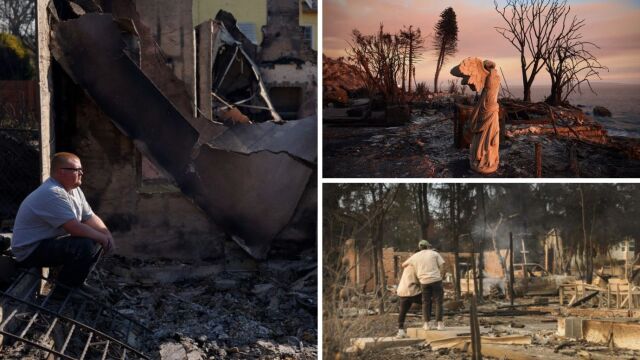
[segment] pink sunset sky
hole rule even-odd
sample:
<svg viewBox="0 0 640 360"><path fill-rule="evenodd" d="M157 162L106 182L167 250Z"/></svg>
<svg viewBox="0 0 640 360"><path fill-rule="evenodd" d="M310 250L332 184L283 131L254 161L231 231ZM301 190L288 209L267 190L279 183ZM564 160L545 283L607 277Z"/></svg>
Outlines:
<svg viewBox="0 0 640 360"><path fill-rule="evenodd" d="M330 57L345 56L346 40L350 40L352 30L356 28L365 34L373 34L382 22L386 31L396 33L405 25L419 27L424 35L431 34L442 10L450 6L457 14L459 32L458 37L458 53L446 62L440 76L440 83L446 85L448 79L453 79L448 70L466 57L475 56L495 61L501 68L510 86L522 86L518 51L496 31L495 26L504 26L504 21L495 10L491 0L323 0L323 53ZM570 0L571 13L586 20L586 25L583 29L584 40L593 42L601 48L593 51L601 63L610 69L601 73L602 81L640 85L640 0L599 1ZM435 57L428 38L425 43L429 47L416 67L416 81L426 81L432 90L435 70ZM545 85L550 82L546 71L542 69L533 85ZM504 0L500 0L498 4L504 4Z"/></svg>

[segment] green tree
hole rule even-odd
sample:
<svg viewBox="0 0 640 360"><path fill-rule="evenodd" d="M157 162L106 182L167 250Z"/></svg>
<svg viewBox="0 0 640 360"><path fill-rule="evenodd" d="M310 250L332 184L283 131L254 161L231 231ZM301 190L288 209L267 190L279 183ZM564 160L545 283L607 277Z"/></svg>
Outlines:
<svg viewBox="0 0 640 360"><path fill-rule="evenodd" d="M22 80L31 79L34 75L34 69L30 60L28 51L20 39L16 36L5 33L0 33L0 80Z"/></svg>
<svg viewBox="0 0 640 360"><path fill-rule="evenodd" d="M447 58L453 55L457 52L458 28L455 11L451 7L447 7L440 15L440 19L434 28L433 46L437 56L436 71L434 81L434 92L438 92L438 80L440 72Z"/></svg>
<svg viewBox="0 0 640 360"><path fill-rule="evenodd" d="M35 19L36 13L35 8L36 0L2 0L0 3L0 31L9 33L18 37L22 40L26 47L35 52Z"/></svg>

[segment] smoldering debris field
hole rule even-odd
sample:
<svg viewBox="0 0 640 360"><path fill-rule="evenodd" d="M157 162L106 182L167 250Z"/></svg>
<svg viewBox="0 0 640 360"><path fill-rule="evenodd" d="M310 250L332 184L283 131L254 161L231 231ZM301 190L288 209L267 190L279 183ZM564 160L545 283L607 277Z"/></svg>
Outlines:
<svg viewBox="0 0 640 360"><path fill-rule="evenodd" d="M586 141L585 133L602 128L592 120L588 120L586 125L565 125L566 133L553 133L563 127L549 124L545 126L532 122L528 124L507 123L504 131L506 135L500 146L500 166L494 174L484 175L473 172L469 166L469 148L455 146L455 114L453 98L446 98L427 106L431 108L413 110L409 121L405 124L390 126L373 125L367 122L355 123L332 121L323 126L323 176L331 178L352 177L402 178L448 177L536 177L536 160L535 149L536 143L541 144L542 168L542 177L636 177L640 175L640 159L638 151L640 144L637 139L607 136L597 136L607 140ZM572 132L574 127L583 126L584 131ZM334 109L333 114L342 109Z"/></svg>
<svg viewBox="0 0 640 360"><path fill-rule="evenodd" d="M254 271L218 273L219 264L206 264L191 265L173 261L146 261L127 259L117 256L104 259L101 266L91 274L89 281L101 294L99 301L122 314L138 321L151 332L138 339L139 349L151 359L212 359L235 358L292 359L317 359L317 266L315 255L309 251L293 259L272 259L258 265ZM46 354L42 351L19 341L3 349L3 358L40 359ZM84 342L73 338L65 354L74 354L73 346L77 346L79 355Z"/></svg>
<svg viewBox="0 0 640 360"><path fill-rule="evenodd" d="M476 183L338 183L323 186L323 359L403 359L407 358L452 359L494 359L533 360L540 359L637 359L640 355L640 345L637 340L640 333L640 230L637 225L639 189L636 184ZM420 300L432 302L432 324L424 324ZM402 324L400 313L409 307L404 304L413 304ZM435 326L438 309L442 309L443 323ZM441 286L444 295L430 297L431 289L438 293Z"/></svg>

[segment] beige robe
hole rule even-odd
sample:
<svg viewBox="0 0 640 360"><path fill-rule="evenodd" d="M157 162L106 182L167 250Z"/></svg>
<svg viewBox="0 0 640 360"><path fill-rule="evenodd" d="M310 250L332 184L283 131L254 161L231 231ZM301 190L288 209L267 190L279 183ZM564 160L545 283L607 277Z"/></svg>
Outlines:
<svg viewBox="0 0 640 360"><path fill-rule="evenodd" d="M489 174L495 172L499 165L499 106L497 100L499 90L500 78L495 69L492 69L486 78L484 87L477 105L472 114L471 131L473 135L473 139L470 148L469 158L471 169L482 174Z"/></svg>

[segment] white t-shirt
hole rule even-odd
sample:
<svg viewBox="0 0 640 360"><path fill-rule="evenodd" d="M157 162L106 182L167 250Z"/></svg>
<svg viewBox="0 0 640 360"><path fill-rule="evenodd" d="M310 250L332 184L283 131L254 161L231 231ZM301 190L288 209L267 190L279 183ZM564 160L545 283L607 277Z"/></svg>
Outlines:
<svg viewBox="0 0 640 360"><path fill-rule="evenodd" d="M11 246L17 261L23 261L32 253L42 240L67 234L62 225L70 220L75 219L82 222L87 220L94 214L80 187L67 192L60 183L53 178L49 178L35 190L24 199L19 208L14 224Z"/></svg>
<svg viewBox="0 0 640 360"><path fill-rule="evenodd" d="M397 288L397 295L401 297L412 297L421 293L421 289L415 270L414 266L408 266L403 269L401 278Z"/></svg>
<svg viewBox="0 0 640 360"><path fill-rule="evenodd" d="M412 265L416 270L417 276L421 284L428 284L442 280L442 276L439 269L444 263L444 261L440 254L432 250L423 250L417 253L416 253L404 262L404 264Z"/></svg>

